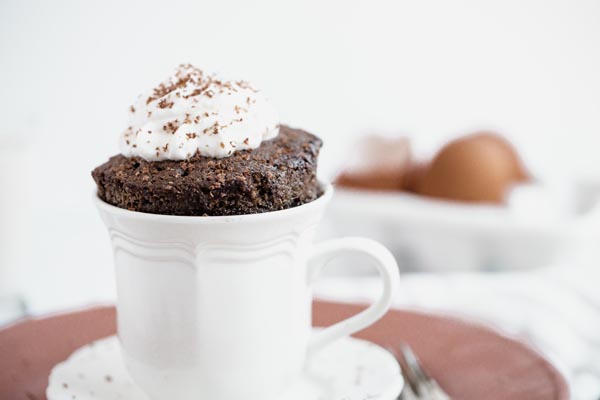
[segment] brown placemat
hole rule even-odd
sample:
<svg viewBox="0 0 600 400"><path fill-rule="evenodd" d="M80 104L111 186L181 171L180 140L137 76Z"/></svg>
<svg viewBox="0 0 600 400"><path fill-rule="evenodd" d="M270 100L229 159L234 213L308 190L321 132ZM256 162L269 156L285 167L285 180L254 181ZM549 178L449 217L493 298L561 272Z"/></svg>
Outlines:
<svg viewBox="0 0 600 400"><path fill-rule="evenodd" d="M456 400L569 400L568 388L561 374L550 364L537 353L521 343L503 336L487 328L454 319L417 312L393 310L374 325L354 336L372 341L385 347L394 346L401 342L409 344L418 356L426 371ZM322 302L315 305L314 324L318 326L327 325L352 315L364 308L363 306Z"/></svg>
<svg viewBox="0 0 600 400"><path fill-rule="evenodd" d="M565 400L569 398L566 384L557 370L536 353L520 343L497 334L488 329L451 319L421 313L395 310L390 312L380 321L356 336L386 346L396 345L403 341L412 346L427 370L455 400ZM55 364L65 359L76 349L92 341L115 333L115 311L113 307L97 307L84 310L36 319L26 320L0 330L0 400L43 400L49 372ZM358 312L361 306L322 302L316 302L314 308L314 323L319 326L328 325Z"/></svg>

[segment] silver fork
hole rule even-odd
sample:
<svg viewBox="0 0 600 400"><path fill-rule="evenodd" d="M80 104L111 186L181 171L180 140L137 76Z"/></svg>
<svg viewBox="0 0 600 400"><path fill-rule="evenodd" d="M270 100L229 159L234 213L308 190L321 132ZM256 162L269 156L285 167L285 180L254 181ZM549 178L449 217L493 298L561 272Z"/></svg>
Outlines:
<svg viewBox="0 0 600 400"><path fill-rule="evenodd" d="M397 400L451 400L450 396L442 390L435 380L428 376L423 369L411 348L406 343L399 346L400 352L398 353L395 349L391 349L392 353L399 359L399 364L405 381L405 385ZM400 359L404 362L404 367L400 360Z"/></svg>

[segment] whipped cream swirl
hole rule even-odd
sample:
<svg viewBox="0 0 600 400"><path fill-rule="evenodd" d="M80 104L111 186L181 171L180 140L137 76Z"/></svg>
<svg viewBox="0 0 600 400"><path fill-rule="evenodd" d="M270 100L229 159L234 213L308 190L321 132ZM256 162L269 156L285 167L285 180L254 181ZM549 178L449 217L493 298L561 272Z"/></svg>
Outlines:
<svg viewBox="0 0 600 400"><path fill-rule="evenodd" d="M128 157L137 156L149 161L188 159L197 153L203 156L218 158L228 157L238 150L254 149L260 146L262 141L274 138L279 133L279 127L277 113L262 93L244 81L226 81L205 73L199 69L188 64L179 66L173 76L148 93L140 96L134 105L130 106L130 125L120 137L120 149L122 154Z"/></svg>

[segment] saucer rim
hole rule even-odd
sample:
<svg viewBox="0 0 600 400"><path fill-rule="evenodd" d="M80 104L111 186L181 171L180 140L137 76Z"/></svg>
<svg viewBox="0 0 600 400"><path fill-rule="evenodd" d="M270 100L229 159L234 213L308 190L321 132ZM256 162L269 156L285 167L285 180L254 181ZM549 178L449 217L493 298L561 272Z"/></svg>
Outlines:
<svg viewBox="0 0 600 400"><path fill-rule="evenodd" d="M349 336L340 338L338 341L332 343L332 345L357 346L355 345L363 346L363 349L368 349L370 353L377 352L382 365L390 362L391 365L397 366L393 379L390 375L390 381L388 385L378 393L378 398L382 400L394 400L399 396L405 386L405 382L398 363L394 355L387 349L375 343L368 340ZM48 383L45 392L47 399L52 400L49 396L51 390L55 390L61 391L61 380L58 378L53 379L53 375L57 373L57 368L73 362L77 363L79 358L89 356L93 346L121 346L121 342L118 334L112 334L89 342L77 348L64 360L55 364L50 373L48 379ZM285 400L293 399L294 394L288 391L281 394L278 398ZM310 370L310 362L307 362L302 371L303 375ZM322 397L323 392L318 395L318 399L338 400L336 398ZM313 333L322 330L322 327L311 327ZM297 381L288 389L292 390ZM360 366L359 361L355 365ZM53 382L56 384L51 388ZM389 359L384 361L384 357ZM323 349L325 351L329 346ZM127 369L122 365L125 371ZM355 351L359 349L358 346Z"/></svg>

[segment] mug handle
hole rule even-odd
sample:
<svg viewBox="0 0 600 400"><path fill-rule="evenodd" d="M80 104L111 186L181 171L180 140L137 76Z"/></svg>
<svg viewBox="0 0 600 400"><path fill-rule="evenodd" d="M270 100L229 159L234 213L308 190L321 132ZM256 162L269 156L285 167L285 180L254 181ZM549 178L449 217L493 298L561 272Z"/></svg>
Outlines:
<svg viewBox="0 0 600 400"><path fill-rule="evenodd" d="M317 279L325 264L338 254L350 252L357 252L365 254L372 258L383 282L383 288L381 297L364 311L326 328L312 336L309 343L307 353L309 357L326 346L343 337L351 335L372 324L383 316L390 307L395 292L399 282L399 273L398 266L392 254L384 246L377 242L369 239L349 237L330 240L317 244L309 258L308 280L310 285Z"/></svg>

